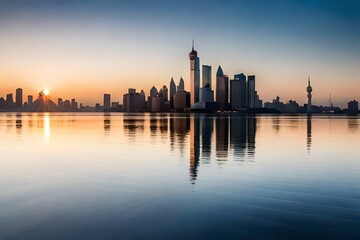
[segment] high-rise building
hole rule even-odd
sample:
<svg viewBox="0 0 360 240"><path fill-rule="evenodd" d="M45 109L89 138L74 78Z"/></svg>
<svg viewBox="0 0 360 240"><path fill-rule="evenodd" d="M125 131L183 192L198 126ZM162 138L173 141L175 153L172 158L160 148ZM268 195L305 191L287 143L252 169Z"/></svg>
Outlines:
<svg viewBox="0 0 360 240"><path fill-rule="evenodd" d="M211 70L211 66L207 65L202 65L202 87L206 87L210 88L211 91L212 88L212 79Z"/></svg>
<svg viewBox="0 0 360 240"><path fill-rule="evenodd" d="M308 93L307 95L308 101L307 108L307 112L310 113L311 111L312 100L312 96L311 91L312 93L312 88L310 84L310 76L308 79L308 85L306 89L307 93Z"/></svg>
<svg viewBox="0 0 360 240"><path fill-rule="evenodd" d="M220 104L220 105L223 104L223 105L228 103L228 78L227 76L223 74L223 70L222 70L221 66L219 66L217 71L216 78L216 102Z"/></svg>
<svg viewBox="0 0 360 240"><path fill-rule="evenodd" d="M164 99L165 102L168 102L168 89L165 84L162 89L162 95Z"/></svg>
<svg viewBox="0 0 360 240"><path fill-rule="evenodd" d="M77 111L78 109L78 104L75 99L72 99L71 102L71 107L72 111Z"/></svg>
<svg viewBox="0 0 360 240"><path fill-rule="evenodd" d="M197 52L198 51L194 50L194 43L193 41L192 50L189 54L190 62L190 87L191 101L191 105L197 102L199 102L199 98L200 80L200 61L198 55L197 57Z"/></svg>
<svg viewBox="0 0 360 240"><path fill-rule="evenodd" d="M246 100L247 96L246 95L246 76L242 73L240 74L234 75L234 79L230 81L230 101L232 108L232 109L236 110L243 109L247 107Z"/></svg>
<svg viewBox="0 0 360 240"><path fill-rule="evenodd" d="M6 98L6 102L11 103L13 103L13 94L7 94Z"/></svg>
<svg viewBox="0 0 360 240"><path fill-rule="evenodd" d="M358 102L359 101L354 100L349 102L348 103L348 111L351 113L357 113L359 111Z"/></svg>
<svg viewBox="0 0 360 240"><path fill-rule="evenodd" d="M214 102L214 94L213 90L212 90L208 87L204 87L200 88L200 102Z"/></svg>
<svg viewBox="0 0 360 240"><path fill-rule="evenodd" d="M173 109L173 97L176 92L176 85L173 78L171 78L170 85L169 84L170 88L170 98L171 106Z"/></svg>
<svg viewBox="0 0 360 240"><path fill-rule="evenodd" d="M181 77L179 81L179 84L177 88L177 91L185 91L184 82L183 78Z"/></svg>
<svg viewBox="0 0 360 240"><path fill-rule="evenodd" d="M255 75L250 75L249 77L248 75L247 90L247 94L248 100L247 98L248 107L251 108L255 108L256 106L256 101L255 84Z"/></svg>
<svg viewBox="0 0 360 240"><path fill-rule="evenodd" d="M153 86L150 90L150 97L155 97L158 93L158 92L155 86Z"/></svg>
<svg viewBox="0 0 360 240"><path fill-rule="evenodd" d="M143 90L139 93L136 92L136 89L130 88L128 89L128 93L123 95L123 111L128 112L139 112L144 111L146 107L145 98L145 94Z"/></svg>
<svg viewBox="0 0 360 240"><path fill-rule="evenodd" d="M110 94L104 94L104 100L103 102L104 106L103 104L104 108L104 112L109 112L110 110L111 105L110 107L111 100L110 98L111 98Z"/></svg>
<svg viewBox="0 0 360 240"><path fill-rule="evenodd" d="M182 92L176 92L174 95L174 109L177 111L183 111L185 109L190 107L190 93L185 91L180 91Z"/></svg>
<svg viewBox="0 0 360 240"><path fill-rule="evenodd" d="M23 90L21 88L17 88L16 91L16 106L17 108L21 108L23 104Z"/></svg>
<svg viewBox="0 0 360 240"><path fill-rule="evenodd" d="M33 102L33 96L32 95L28 95L28 105L32 104Z"/></svg>

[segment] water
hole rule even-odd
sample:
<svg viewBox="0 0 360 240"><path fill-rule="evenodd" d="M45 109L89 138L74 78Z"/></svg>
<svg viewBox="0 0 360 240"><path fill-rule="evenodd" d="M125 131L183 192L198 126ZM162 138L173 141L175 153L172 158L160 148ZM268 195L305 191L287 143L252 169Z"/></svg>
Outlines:
<svg viewBox="0 0 360 240"><path fill-rule="evenodd" d="M109 114L32 114L0 113L0 239L223 239L308 239L360 239L360 118L355 116L249 116L233 114L206 115L202 114L191 115Z"/></svg>

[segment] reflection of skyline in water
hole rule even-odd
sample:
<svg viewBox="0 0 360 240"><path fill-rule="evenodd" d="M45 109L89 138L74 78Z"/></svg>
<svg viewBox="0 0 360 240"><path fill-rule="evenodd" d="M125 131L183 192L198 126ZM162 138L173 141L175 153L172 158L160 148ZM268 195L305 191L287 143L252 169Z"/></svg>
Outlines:
<svg viewBox="0 0 360 240"><path fill-rule="evenodd" d="M359 119L355 116L325 116L288 115L276 117L278 132L273 129L273 115L217 114L118 114L104 115L104 113L86 114L61 113L57 114L0 113L0 144L2 151L1 163L2 171L1 178L2 186L1 236L19 239L28 237L36 239L51 239L64 233L81 238L89 238L93 234L103 239L114 238L127 238L166 237L181 233L180 238L214 238L221 239L227 236L238 236L239 230L245 229L249 235L242 237L269 237L269 228L281 226L281 232L272 231L271 239L297 235L300 240L318 235L320 228L325 238L348 239L357 239L358 225L357 217L359 193L356 187L359 180ZM78 235L78 230L85 225L90 234ZM148 231L139 231L146 224ZM196 221L195 226L189 219Z"/></svg>

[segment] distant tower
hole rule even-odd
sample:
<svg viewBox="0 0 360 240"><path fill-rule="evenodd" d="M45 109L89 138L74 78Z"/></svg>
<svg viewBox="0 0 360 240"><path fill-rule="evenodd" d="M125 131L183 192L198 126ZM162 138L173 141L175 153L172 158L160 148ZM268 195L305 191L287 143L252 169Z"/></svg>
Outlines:
<svg viewBox="0 0 360 240"><path fill-rule="evenodd" d="M200 80L200 61L198 56L197 55L197 51L194 50L194 40L192 46L192 50L189 54L190 62L190 85L191 101L191 105L197 102L199 102L199 98Z"/></svg>
<svg viewBox="0 0 360 240"><path fill-rule="evenodd" d="M158 92L155 86L153 86L150 90L150 97L156 97L158 94Z"/></svg>
<svg viewBox="0 0 360 240"><path fill-rule="evenodd" d="M186 90L185 89L184 85L184 81L182 77L181 77L179 81L179 84L177 88L177 92L182 91Z"/></svg>
<svg viewBox="0 0 360 240"><path fill-rule="evenodd" d="M255 82L255 75L252 75L248 76L247 90L247 94L248 100L247 99L248 107L249 108L255 108L256 106L255 102L256 102Z"/></svg>
<svg viewBox="0 0 360 240"><path fill-rule="evenodd" d="M19 108L21 108L23 104L23 90L21 88L17 88L16 91L16 106Z"/></svg>
<svg viewBox="0 0 360 240"><path fill-rule="evenodd" d="M165 100L165 102L168 102L168 89L165 84L162 89L162 94Z"/></svg>
<svg viewBox="0 0 360 240"><path fill-rule="evenodd" d="M110 94L104 94L103 106L104 106L103 108L104 112L110 112L110 105L111 99L110 101L111 97ZM74 101L75 103L75 100ZM74 106L73 107L74 109Z"/></svg>
<svg viewBox="0 0 360 240"><path fill-rule="evenodd" d="M312 105L311 100L312 96L311 91L312 93L312 88L310 84L310 78L309 76L308 83L307 89L306 89L308 94L307 95L308 101L307 108L307 112L310 113L311 111L311 103Z"/></svg>
<svg viewBox="0 0 360 240"><path fill-rule="evenodd" d="M211 91L212 87L211 82L212 82L211 73L211 66L207 65L202 65L202 87L208 87Z"/></svg>
<svg viewBox="0 0 360 240"><path fill-rule="evenodd" d="M216 102L217 102L221 104L227 104L228 102L228 78L227 76L223 74L223 70L222 70L221 66L219 66L216 75Z"/></svg>

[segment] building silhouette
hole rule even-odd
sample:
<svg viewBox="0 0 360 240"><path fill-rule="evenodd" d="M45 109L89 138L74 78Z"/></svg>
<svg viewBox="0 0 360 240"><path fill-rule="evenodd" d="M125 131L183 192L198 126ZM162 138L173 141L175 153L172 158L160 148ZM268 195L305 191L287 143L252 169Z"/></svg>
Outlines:
<svg viewBox="0 0 360 240"><path fill-rule="evenodd" d="M145 98L145 94L143 90L140 93L136 92L136 89L130 88L128 89L128 93L123 95L123 110L126 112L138 112L145 111L146 107ZM151 100L150 98L150 102L151 104Z"/></svg>
<svg viewBox="0 0 360 240"><path fill-rule="evenodd" d="M179 85L177 87L177 91L185 91L185 84L183 78L181 77L179 81Z"/></svg>
<svg viewBox="0 0 360 240"><path fill-rule="evenodd" d="M27 101L28 105L31 105L33 102L33 96L32 95L28 95L28 100Z"/></svg>
<svg viewBox="0 0 360 240"><path fill-rule="evenodd" d="M192 49L190 53L189 52L190 64L190 89L191 105L192 105L197 102L199 102L200 79L200 60L198 56L198 54L196 50L194 50L194 43L193 41Z"/></svg>
<svg viewBox="0 0 360 240"><path fill-rule="evenodd" d="M176 93L176 85L172 76L169 86L170 94L170 100L171 108L175 107L174 106L173 101L174 94Z"/></svg>
<svg viewBox="0 0 360 240"><path fill-rule="evenodd" d="M212 89L212 77L211 73L212 71L212 67L208 65L202 65L202 87L206 87L210 89Z"/></svg>
<svg viewBox="0 0 360 240"><path fill-rule="evenodd" d="M354 100L349 102L348 103L348 111L351 113L357 113L359 112L358 101Z"/></svg>
<svg viewBox="0 0 360 240"><path fill-rule="evenodd" d="M247 97L246 80L246 76L242 73L240 74L234 75L234 79L230 81L230 100L231 106L233 110L238 110L247 108Z"/></svg>
<svg viewBox="0 0 360 240"><path fill-rule="evenodd" d="M23 105L23 90L21 88L17 88L16 91L16 106L17 108L21 108Z"/></svg>
<svg viewBox="0 0 360 240"><path fill-rule="evenodd" d="M307 112L310 113L311 113L312 109L312 88L310 84L310 76L308 80L308 85L306 89L307 93L308 93L307 96L308 100L307 107Z"/></svg>
<svg viewBox="0 0 360 240"><path fill-rule="evenodd" d="M255 75L251 75L249 77L248 75L247 90L248 101L247 99L248 104L248 108L255 108L256 106L256 100L255 83Z"/></svg>
<svg viewBox="0 0 360 240"><path fill-rule="evenodd" d="M219 66L216 75L216 101L219 105L220 106L220 110L226 110L229 108L228 105L228 78L227 76L223 74L223 70L222 70L221 66Z"/></svg>
<svg viewBox="0 0 360 240"><path fill-rule="evenodd" d="M111 108L110 104L111 102L111 98L110 94L104 94L103 105L104 107L103 108L104 112L110 112L110 108Z"/></svg>
<svg viewBox="0 0 360 240"><path fill-rule="evenodd" d="M177 111L183 111L188 108L190 108L190 93L185 91L179 91L181 92L176 92L174 95L174 110Z"/></svg>

